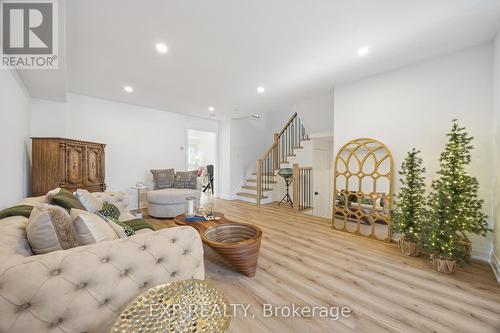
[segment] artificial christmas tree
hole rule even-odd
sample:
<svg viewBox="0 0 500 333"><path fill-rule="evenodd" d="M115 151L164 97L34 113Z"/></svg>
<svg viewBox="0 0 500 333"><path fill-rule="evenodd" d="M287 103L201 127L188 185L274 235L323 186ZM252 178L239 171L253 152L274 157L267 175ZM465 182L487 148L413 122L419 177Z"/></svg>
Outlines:
<svg viewBox="0 0 500 333"><path fill-rule="evenodd" d="M473 137L469 136L463 127L459 126L457 120L453 120L452 130L447 134L449 140L440 157L440 168L438 172L439 178L432 183L432 191L429 197L429 218L424 231L424 247L431 252L436 269L446 273L451 273L454 269L456 260L462 263L468 262L470 253L463 244L468 242L467 233L475 233L485 236L488 230L486 216L482 211L483 201L477 198L478 186L478 180L467 173L466 167L470 163Z"/></svg>
<svg viewBox="0 0 500 333"><path fill-rule="evenodd" d="M425 216L425 186L424 177L425 169L422 165L423 161L419 154L421 152L413 148L407 155L401 166L399 173L401 177L400 181L402 186L396 200L393 212L393 228L394 232L402 234L402 237L398 240L403 254L417 257L420 253L420 240L423 220Z"/></svg>

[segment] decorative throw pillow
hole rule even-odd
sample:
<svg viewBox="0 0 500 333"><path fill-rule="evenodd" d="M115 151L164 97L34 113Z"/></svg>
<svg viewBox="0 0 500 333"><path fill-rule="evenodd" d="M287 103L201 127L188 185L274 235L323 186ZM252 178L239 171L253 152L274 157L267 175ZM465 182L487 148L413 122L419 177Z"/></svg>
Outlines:
<svg viewBox="0 0 500 333"><path fill-rule="evenodd" d="M79 245L87 245L99 242L117 239L118 237L114 230L109 225L106 221L97 215L83 210L75 209L71 209L71 216L76 233L77 240Z"/></svg>
<svg viewBox="0 0 500 333"><path fill-rule="evenodd" d="M126 238L135 234L135 231L127 225L115 219L103 217L118 236L120 238Z"/></svg>
<svg viewBox="0 0 500 333"><path fill-rule="evenodd" d="M150 170L153 175L154 189L156 190L170 188L174 187L175 177L175 172L173 168L169 169L160 169L156 170L154 169Z"/></svg>
<svg viewBox="0 0 500 333"><path fill-rule="evenodd" d="M43 254L58 250L64 250L78 246L78 243L75 230L68 212L64 209L58 206L54 206L46 204L34 207L29 219L26 229L27 237L33 252L37 254Z"/></svg>
<svg viewBox="0 0 500 333"><path fill-rule="evenodd" d="M182 189L197 189L197 170L193 170L195 171L177 172L175 174L175 185L174 183L175 188Z"/></svg>
<svg viewBox="0 0 500 333"><path fill-rule="evenodd" d="M121 214L119 209L114 205L108 202L104 202L101 209L97 212L101 215L107 218L114 219L118 220L120 215Z"/></svg>
<svg viewBox="0 0 500 333"><path fill-rule="evenodd" d="M74 208L76 209L85 210L85 208L81 203L77 197L66 189L60 189L59 193L53 196L51 200L50 199L51 204L59 206L65 208L68 212L72 209Z"/></svg>
<svg viewBox="0 0 500 333"><path fill-rule="evenodd" d="M47 192L46 196L48 201L50 202L54 196L58 194L60 192L61 188L59 187L57 188L56 188L48 192Z"/></svg>
<svg viewBox="0 0 500 333"><path fill-rule="evenodd" d="M103 202L93 194L86 190L82 189L78 189L75 194L75 196L79 199L80 203L84 206L86 210L92 213L94 213L101 209L103 205Z"/></svg>

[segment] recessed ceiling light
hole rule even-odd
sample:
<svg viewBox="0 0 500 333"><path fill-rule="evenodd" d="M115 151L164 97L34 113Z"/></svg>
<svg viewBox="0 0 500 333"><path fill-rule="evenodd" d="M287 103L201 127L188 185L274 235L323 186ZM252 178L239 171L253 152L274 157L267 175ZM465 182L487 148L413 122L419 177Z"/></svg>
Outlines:
<svg viewBox="0 0 500 333"><path fill-rule="evenodd" d="M129 86L124 86L123 90L124 89L127 93L132 93L134 91L133 87Z"/></svg>
<svg viewBox="0 0 500 333"><path fill-rule="evenodd" d="M368 55L370 53L370 49L367 47L361 47L357 52L359 56L363 56L361 57Z"/></svg>
<svg viewBox="0 0 500 333"><path fill-rule="evenodd" d="M211 112L214 112L215 110L216 109L212 106L211 106L207 109Z"/></svg>
<svg viewBox="0 0 500 333"><path fill-rule="evenodd" d="M158 53L164 54L168 52L168 48L166 44L160 42L156 44L156 49Z"/></svg>
<svg viewBox="0 0 500 333"><path fill-rule="evenodd" d="M250 117L257 120L260 119L260 115L259 114L255 114Z"/></svg>
<svg viewBox="0 0 500 333"><path fill-rule="evenodd" d="M257 89L257 91L260 95L261 94L265 92L265 88L263 86L259 86Z"/></svg>

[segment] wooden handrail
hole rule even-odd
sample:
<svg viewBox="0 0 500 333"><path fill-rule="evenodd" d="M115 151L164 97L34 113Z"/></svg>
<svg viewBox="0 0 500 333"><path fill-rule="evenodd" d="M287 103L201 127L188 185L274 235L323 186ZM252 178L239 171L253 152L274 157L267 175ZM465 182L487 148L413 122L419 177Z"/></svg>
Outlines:
<svg viewBox="0 0 500 333"><path fill-rule="evenodd" d="M266 151L261 157L260 159L262 160L265 159L276 146L277 144L275 141Z"/></svg>
<svg viewBox="0 0 500 333"><path fill-rule="evenodd" d="M268 154L278 145L279 140L288 127L298 115L297 112L295 112L288 121L278 134L275 134L275 139L273 143L266 151L261 157L261 159L265 159Z"/></svg>
<svg viewBox="0 0 500 333"><path fill-rule="evenodd" d="M296 111L287 122L280 132L274 134L274 139L273 143L257 161L256 164L256 176L257 180L256 184L257 190L257 203L260 204L262 198L264 198L264 192L268 190L271 186L270 184L275 183L275 171L280 169L280 163L287 162L287 157L294 155L294 149L300 146L300 142L305 139L305 130Z"/></svg>
<svg viewBox="0 0 500 333"><path fill-rule="evenodd" d="M296 111L285 125L279 133L278 131L278 136L281 137L281 135L285 132L287 128L293 121L297 116L297 112Z"/></svg>

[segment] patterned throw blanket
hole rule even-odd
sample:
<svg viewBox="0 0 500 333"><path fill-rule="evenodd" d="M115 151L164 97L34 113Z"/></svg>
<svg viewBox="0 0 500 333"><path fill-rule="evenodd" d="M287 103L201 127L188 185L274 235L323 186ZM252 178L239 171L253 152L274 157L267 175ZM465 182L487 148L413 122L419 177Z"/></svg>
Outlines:
<svg viewBox="0 0 500 333"><path fill-rule="evenodd" d="M14 206L0 211L0 219L3 219L8 217L17 216L23 216L27 218L29 218L33 208L33 206L27 205L17 205L19 206Z"/></svg>
<svg viewBox="0 0 500 333"><path fill-rule="evenodd" d="M143 229L148 228L154 231L156 230L154 227L145 220L140 218L136 219L130 220L129 221L125 221L121 222L132 228L135 232L136 231Z"/></svg>

